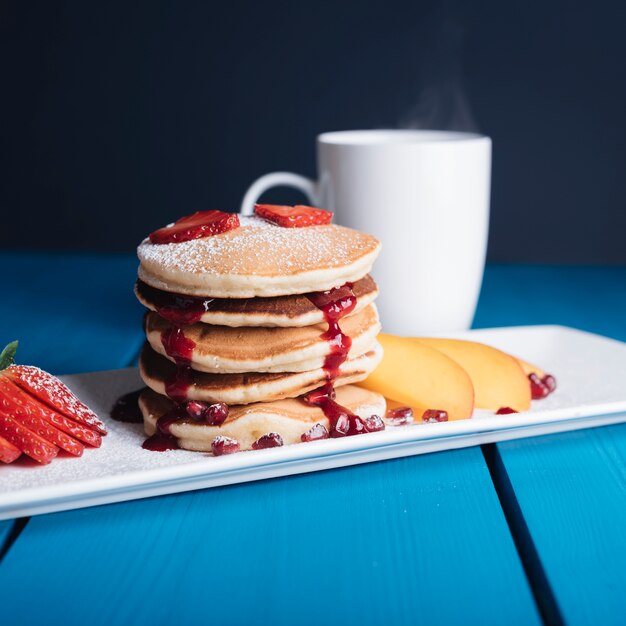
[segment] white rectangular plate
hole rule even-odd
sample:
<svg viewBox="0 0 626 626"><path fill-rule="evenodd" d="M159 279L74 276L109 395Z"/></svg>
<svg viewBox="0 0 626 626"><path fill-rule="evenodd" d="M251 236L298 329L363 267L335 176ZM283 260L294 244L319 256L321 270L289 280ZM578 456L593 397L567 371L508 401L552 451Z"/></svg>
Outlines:
<svg viewBox="0 0 626 626"><path fill-rule="evenodd" d="M140 447L144 437L141 426L114 422L107 415L118 396L143 386L135 368L63 377L71 389L103 418L109 431L100 450L86 450L82 458L59 458L47 466L20 463L0 467L0 520L242 482L464 447L510 439L604 425L626 421L626 388L623 381L626 368L626 344L573 329L555 326L536 326L467 331L453 336L484 342L536 363L557 377L558 390L546 399L534 402L530 412L499 416L490 411L476 411L472 419L452 422L403 426L361 436L327 440L219 457L179 450L161 453L145 451Z"/></svg>

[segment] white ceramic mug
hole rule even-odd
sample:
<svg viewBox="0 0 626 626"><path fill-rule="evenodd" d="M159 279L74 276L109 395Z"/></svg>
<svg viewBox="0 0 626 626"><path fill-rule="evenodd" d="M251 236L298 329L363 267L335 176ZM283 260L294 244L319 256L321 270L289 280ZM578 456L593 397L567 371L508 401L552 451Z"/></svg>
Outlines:
<svg viewBox="0 0 626 626"><path fill-rule="evenodd" d="M412 335L468 329L472 323L483 275L488 234L491 160L491 139L477 134L437 131L403 130L325 132L317 137L317 150L319 182L289 172L276 172L261 177L249 188L242 203L241 212L250 215L259 196L272 186L290 186L302 190L311 204L334 211L336 223L374 234L384 246L372 272L381 290L377 302L385 332Z"/></svg>

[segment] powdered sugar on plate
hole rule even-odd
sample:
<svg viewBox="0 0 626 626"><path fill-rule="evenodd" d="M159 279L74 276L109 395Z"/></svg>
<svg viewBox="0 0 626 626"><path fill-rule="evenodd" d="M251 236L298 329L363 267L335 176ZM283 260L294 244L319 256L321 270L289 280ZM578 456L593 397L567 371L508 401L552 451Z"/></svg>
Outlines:
<svg viewBox="0 0 626 626"><path fill-rule="evenodd" d="M108 433L102 440L102 446L96 449L86 446L82 456L78 458L60 455L48 465L42 466L22 456L17 462L1 467L0 493L20 491L31 488L37 488L71 482L79 482L125 474L131 472L174 465L187 462L197 462L204 455L185 451L176 451L156 453L141 449L141 445L145 438L142 424L119 423L107 418L116 399L125 393L144 387L136 369L97 373L66 378L71 389L99 415L105 419Z"/></svg>

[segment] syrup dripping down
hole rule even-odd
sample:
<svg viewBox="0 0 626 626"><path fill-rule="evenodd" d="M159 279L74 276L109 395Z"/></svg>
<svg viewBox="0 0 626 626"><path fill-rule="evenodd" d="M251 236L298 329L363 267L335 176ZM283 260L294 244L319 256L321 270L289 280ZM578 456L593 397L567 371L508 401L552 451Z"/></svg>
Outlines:
<svg viewBox="0 0 626 626"><path fill-rule="evenodd" d="M142 444L142 448L154 452L164 452L170 450L175 450L180 448L176 439L176 438L170 435L166 435L156 432L152 436L148 437Z"/></svg>
<svg viewBox="0 0 626 626"><path fill-rule="evenodd" d="M174 376L165 382L165 393L177 404L174 408L160 417L157 421L156 430L154 434L144 441L142 447L148 450L160 452L179 448L177 440L171 433L170 427L172 423L188 415L182 403L186 400L188 390L191 384L191 361L195 343L184 335L183 330L179 327L171 327L161 332L161 341L166 354L174 360L176 367Z"/></svg>
<svg viewBox="0 0 626 626"><path fill-rule="evenodd" d="M321 337L328 342L331 351L325 358L323 367L328 381L325 385L305 395L302 399L308 404L318 406L330 422L330 437L350 436L368 432L365 422L358 416L335 401L334 381L340 374L341 365L346 361L352 342L351 338L341 331L339 321L354 310L358 301L352 290L353 284L347 283L342 286L327 291L308 294L308 298L317 308L321 310L328 325L328 329Z"/></svg>
<svg viewBox="0 0 626 626"><path fill-rule="evenodd" d="M159 452L176 449L180 449L177 439L171 434L171 425L180 419L186 417L186 412L182 404L179 404L158 418L154 434L146 439L142 445L143 448L152 451L159 451Z"/></svg>
<svg viewBox="0 0 626 626"><path fill-rule="evenodd" d="M176 367L174 376L165 382L165 390L167 395L174 401L179 403L185 400L191 383L191 362L193 351L195 347L195 342L185 336L183 330L179 327L172 327L165 330L161 333L161 339L164 350L169 357L174 360Z"/></svg>
<svg viewBox="0 0 626 626"><path fill-rule="evenodd" d="M345 407L335 401L335 390L331 379L325 385L304 395L302 399L306 403L320 408L329 421L330 425L330 437L334 438L362 434L368 431L364 421L358 416Z"/></svg>
<svg viewBox="0 0 626 626"><path fill-rule="evenodd" d="M350 337L343 333L339 325L340 320L351 313L356 307L357 299L352 290L353 284L348 282L342 286L326 291L307 294L307 297L317 308L321 310L328 325L328 329L321 337L328 342L331 351L325 358L323 367L328 380L332 381L338 377L341 366L347 359L352 342Z"/></svg>
<svg viewBox="0 0 626 626"><path fill-rule="evenodd" d="M183 416L175 409L160 417L157 423L157 427L155 433L146 439L142 445L142 448L153 451L165 451L179 448L177 441L171 434L169 428L170 424ZM122 396L117 400L110 413L111 418L117 421L128 423L140 423L144 420L138 404L138 400L140 395L144 389L140 389Z"/></svg>

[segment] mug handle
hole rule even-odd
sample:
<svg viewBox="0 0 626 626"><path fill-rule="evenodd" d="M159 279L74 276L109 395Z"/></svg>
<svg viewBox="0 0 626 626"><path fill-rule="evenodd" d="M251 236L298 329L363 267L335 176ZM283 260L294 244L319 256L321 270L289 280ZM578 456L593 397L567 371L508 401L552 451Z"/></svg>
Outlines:
<svg viewBox="0 0 626 626"><path fill-rule="evenodd" d="M267 190L275 186L286 186L296 188L304 193L312 205L316 205L318 200L318 186L316 182L308 178L294 173L286 172L273 172L260 177L248 189L242 201L240 211L242 215L252 215L254 211L254 206L260 196Z"/></svg>

